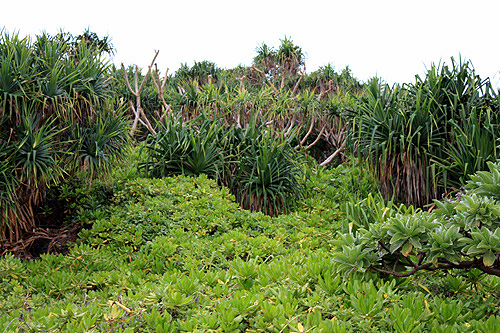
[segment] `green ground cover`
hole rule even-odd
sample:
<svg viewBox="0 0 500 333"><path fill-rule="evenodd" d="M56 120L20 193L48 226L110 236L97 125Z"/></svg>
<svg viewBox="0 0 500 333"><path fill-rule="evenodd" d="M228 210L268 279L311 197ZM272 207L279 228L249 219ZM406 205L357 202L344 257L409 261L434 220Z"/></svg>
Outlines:
<svg viewBox="0 0 500 333"><path fill-rule="evenodd" d="M490 332L500 324L497 314L500 281L497 277L480 275L475 270L447 275L438 273L418 274L406 279L359 272L345 274L334 259L337 232L349 229L346 201L368 194L373 188L373 180L347 163L328 170L307 169L307 198L295 205L289 214L273 217L240 209L230 192L205 176L155 179L135 178L135 164L131 163L126 167L115 171L112 177L94 184L83 201L93 201L92 207L80 210L77 216L88 223L79 240L67 255L43 255L37 260L23 262L8 254L0 260L0 328L6 332L60 331L73 332L348 332L390 331L403 332L431 331L436 332Z"/></svg>

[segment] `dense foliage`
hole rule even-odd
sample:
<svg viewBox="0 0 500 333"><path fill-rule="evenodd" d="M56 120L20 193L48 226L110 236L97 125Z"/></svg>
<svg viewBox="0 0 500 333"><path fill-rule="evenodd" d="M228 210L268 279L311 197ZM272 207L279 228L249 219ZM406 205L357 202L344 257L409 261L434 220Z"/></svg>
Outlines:
<svg viewBox="0 0 500 333"><path fill-rule="evenodd" d="M340 240L334 241L340 251L336 259L346 271L372 269L379 272L403 277L412 275L421 270L433 271L455 269L477 269L485 273L500 276L500 262L498 258L500 253L500 165L489 162L489 171L482 171L474 174L466 187L468 191L452 201L435 201L437 208L431 212L405 210L403 206L397 207L391 203L381 211L376 204L363 208L372 211L373 221L362 226L358 224L355 233L342 234ZM352 217L356 209L350 211ZM353 225L358 220L354 216Z"/></svg>
<svg viewBox="0 0 500 333"><path fill-rule="evenodd" d="M380 181L380 189L387 200L393 197L400 201L420 207L442 197L443 193L447 194L451 189L458 190L467 180L469 175L477 171L485 170L487 161L493 162L500 157L497 145L500 133L500 100L498 94L494 92L488 79L482 80L474 71L470 62L455 62L452 57L451 67L445 64L438 66L433 65L424 78L418 76L415 83L391 88L377 79L372 79L352 116L352 136L353 147L377 170Z"/></svg>
<svg viewBox="0 0 500 333"><path fill-rule="evenodd" d="M55 36L43 34L33 40L2 32L0 38L0 161L0 239L16 240L25 232L35 227L35 209L43 202L47 187L57 184L61 180L82 171L91 179L97 171L110 167L112 159L119 154L127 139L126 133L127 121L112 97L114 93L108 86L107 66L102 53L106 51L106 39L98 40L94 34L87 33L75 38L61 33Z"/></svg>
<svg viewBox="0 0 500 333"><path fill-rule="evenodd" d="M142 110L141 121L150 125L138 132L140 139L147 132L154 134L161 129L157 127L156 122L164 123L168 119L187 121L195 119L201 115L214 119L219 119L228 127L233 125L243 128L255 121L266 125L283 136L296 139L293 143L296 149L306 151L319 161L328 164L341 153L345 144L345 122L341 115L342 111L353 107L356 95L360 93L362 86L353 76L348 67L337 74L333 66L329 64L310 74L305 73L305 59L303 51L289 39L285 38L278 50L263 45L265 52L259 49L252 66L223 70L210 61L195 62L191 67L184 63L174 74L161 77L161 73L152 63L146 76L139 70L132 67L112 70L113 76L118 78L112 86L124 99L136 104L133 108ZM130 83L137 79L138 92L133 88L129 89L124 82L126 77Z"/></svg>
<svg viewBox="0 0 500 333"><path fill-rule="evenodd" d="M53 239L31 234L29 243L14 240L37 229L36 219L52 218L79 231L78 238L63 255L41 247L30 254L38 259L22 261L5 250L0 259L0 331L138 332L494 332L500 325L500 230L500 166L498 152L500 99L488 80L479 79L469 62L431 67L423 78L417 76L415 83L389 87L376 78L364 85L356 80L348 67L337 73L331 63L308 75L303 50L286 36L277 49L261 43L251 66L224 70L208 60L183 65L176 73L162 76L155 63L158 51L147 69L108 66L107 57L113 50L109 40L88 31L79 36L42 34L33 40L2 33L0 44L0 240L14 248L37 248L37 244L60 241L68 235L62 232Z"/></svg>
<svg viewBox="0 0 500 333"><path fill-rule="evenodd" d="M229 192L205 176L155 179L136 178L134 165L129 165L110 180L94 184L87 194L99 202L98 208L82 210L79 217L90 226L81 233L81 239L68 255L42 255L40 260L22 262L9 254L0 260L0 309L0 327L7 330L122 332L239 332L325 332L432 331L489 332L499 324L497 291L500 285L498 278L481 276L474 270L462 275L426 277L422 275L417 279L381 279L375 275L342 275L333 257L334 235L342 227L343 205L346 200L362 197L374 189L372 180L365 176L358 178L357 170L342 166L326 171L309 170L308 199L295 206L291 214L272 217L240 209Z"/></svg>
<svg viewBox="0 0 500 333"><path fill-rule="evenodd" d="M277 215L281 212L287 212L292 201L303 197L304 184L304 174L299 162L301 157L293 148L288 140L280 140L278 135L262 124L254 121L242 129L235 126L224 127L222 122L201 117L187 123L168 123L155 135L149 137L144 147L146 152L146 161L139 165L140 171L150 177L159 178L167 176L180 175L197 176L203 174L218 181L220 185L228 187L243 208L253 211L261 211L269 215Z"/></svg>

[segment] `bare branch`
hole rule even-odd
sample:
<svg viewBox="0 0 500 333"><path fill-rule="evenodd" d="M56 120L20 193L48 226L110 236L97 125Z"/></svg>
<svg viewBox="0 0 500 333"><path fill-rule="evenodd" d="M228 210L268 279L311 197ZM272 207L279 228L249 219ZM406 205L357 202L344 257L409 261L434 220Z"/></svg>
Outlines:
<svg viewBox="0 0 500 333"><path fill-rule="evenodd" d="M310 126L308 130L308 131L304 137L295 148L296 150L301 149L302 149L302 147L311 133L314 127L315 121L315 116L313 113L313 117L311 121Z"/></svg>
<svg viewBox="0 0 500 333"><path fill-rule="evenodd" d="M284 130L285 134L283 135L286 137L289 135L292 130L293 126L295 122L295 117L296 119L295 113L292 117L291 122L290 120L289 126L285 127Z"/></svg>
<svg viewBox="0 0 500 333"><path fill-rule="evenodd" d="M135 131L136 130L139 118L139 114L138 113L134 107L133 103L130 100L129 102L129 106L132 110L134 114L135 115L134 120L132 127L130 131L130 135L134 135L133 134Z"/></svg>
<svg viewBox="0 0 500 333"><path fill-rule="evenodd" d="M273 87L274 91L277 92L277 90L273 83L271 82L265 73L261 70L254 66L252 66L253 69L260 73L261 73L261 75L265 78L269 85Z"/></svg>
<svg viewBox="0 0 500 333"><path fill-rule="evenodd" d="M155 63L155 71L151 73L151 76L153 80L153 82L156 88L164 108L164 112L162 116L160 117L160 121L164 118L165 114L169 113L170 105L167 104L164 98L164 88L168 74L169 69L166 70L164 79L162 84L160 86L160 80L157 67Z"/></svg>
<svg viewBox="0 0 500 333"><path fill-rule="evenodd" d="M140 95L147 78L151 73L151 69L158 55L159 51L155 51L155 55L149 67L147 73L144 77L140 85L139 86L138 79L138 75L140 70L138 66L135 66L134 79L134 84L135 90L132 88L128 79L128 73L125 69L123 63L121 64L124 73L125 81L127 87L131 93L135 96L136 100L136 106L134 107L131 101L129 104L135 115L134 121L130 133L131 137L133 135L136 129L139 122L147 127L147 128L151 133L156 134L142 109L141 104ZM155 79L153 75L152 76L156 86ZM139 119L142 115L143 120Z"/></svg>
<svg viewBox="0 0 500 333"><path fill-rule="evenodd" d="M138 92L142 91L143 86L148 76L151 72L151 69L158 55L159 51L157 51L156 50L155 55L150 65L149 67L148 65L148 71L146 75L144 76L143 81L142 81Z"/></svg>
<svg viewBox="0 0 500 333"><path fill-rule="evenodd" d="M124 66L122 62L121 66L124 73L125 82L127 87L131 93L135 96L137 96L136 92L133 90L130 84L128 77L128 72L126 71Z"/></svg>
<svg viewBox="0 0 500 333"><path fill-rule="evenodd" d="M332 162L335 157L336 157L342 152L346 145L347 141L348 140L344 140L340 148L339 148L319 165L321 166L325 166L331 162Z"/></svg>
<svg viewBox="0 0 500 333"><path fill-rule="evenodd" d="M143 120L145 120L140 122L145 125L149 132L150 132L154 135L158 134L157 133L153 128L150 123L145 114L142 108L141 109L140 107L139 112L142 117Z"/></svg>
<svg viewBox="0 0 500 333"><path fill-rule="evenodd" d="M314 142L307 146L304 150L306 151L313 147L320 139L324 132L326 128L326 123L322 128L320 132Z"/></svg>
<svg viewBox="0 0 500 333"><path fill-rule="evenodd" d="M291 94L294 95L295 95L297 90L300 83L303 78L304 76L305 78L305 74L302 74L299 78L293 89Z"/></svg>
<svg viewBox="0 0 500 333"><path fill-rule="evenodd" d="M409 264L405 264L405 266L413 268L409 271L405 272L396 272L396 265L400 259L396 260L394 267L391 269L382 258L381 264L385 269L380 268L372 265L367 268L367 270L373 269L375 271L399 277L407 277L416 273L417 271L424 270L430 271L445 270L453 268L456 269L466 269L477 268L483 272L491 275L500 276L500 269L497 267L484 265L482 258L474 258L474 260L466 260L455 263L443 257L438 258L438 262L435 266L432 262L424 264L420 264L424 254L420 253L416 263L415 263L407 258Z"/></svg>

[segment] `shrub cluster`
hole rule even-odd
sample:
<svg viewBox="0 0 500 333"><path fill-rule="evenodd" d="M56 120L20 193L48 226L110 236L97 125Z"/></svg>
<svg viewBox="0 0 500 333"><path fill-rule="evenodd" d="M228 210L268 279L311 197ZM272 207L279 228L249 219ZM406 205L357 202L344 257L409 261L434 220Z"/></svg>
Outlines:
<svg viewBox="0 0 500 333"><path fill-rule="evenodd" d="M483 80L476 74L470 62L457 62L452 58L452 65L431 66L425 77L417 76L415 83L392 88L375 78L370 81L364 94L360 96L358 106L350 116L352 127L351 135L352 146L378 172L380 189L386 199L394 198L407 204L422 207L454 189L458 189L468 180L468 176L478 171L485 170L487 161L493 162L500 157L498 147L500 119L499 115L500 99L488 79Z"/></svg>
<svg viewBox="0 0 500 333"><path fill-rule="evenodd" d="M95 177L98 171L109 168L113 159L120 155L128 140L127 132L128 122L108 85L107 64L103 55L109 51L106 39L100 41L94 34L86 33L75 38L62 33L55 36L43 34L32 40L0 31L0 161L0 236L0 240L17 241L22 234L35 228L35 208L43 202L47 188L56 184L62 179L81 173L87 180Z"/></svg>
<svg viewBox="0 0 500 333"><path fill-rule="evenodd" d="M261 211L272 216L288 211L292 201L302 198L304 173L299 163L300 157L287 140L279 140L278 136L261 123L253 122L243 129L236 126L226 127L218 121L200 117L199 121L184 123L171 121L164 125L159 133L149 137L144 147L147 160L139 165L140 172L149 177L157 178L182 174L192 176L203 174L218 181L218 183L229 188L243 208L253 211Z"/></svg>
<svg viewBox="0 0 500 333"><path fill-rule="evenodd" d="M332 239L340 224L339 207L358 186L352 176L352 170L342 166L327 172L311 173L306 187L314 195L290 214L272 217L239 209L229 192L204 175L196 178L183 176L159 179L133 179L126 177L102 184L112 193L110 202L103 201L94 218L83 212L92 224L82 232L81 239L68 255L42 255L40 260L21 262L10 254L0 259L0 307L0 326L3 330L123 332L206 332L215 331L238 332L250 331L281 332L434 331L487 332L494 330L500 323L496 315L498 300L495 296L500 287L499 278L481 276L473 270L465 275L424 277L413 280L381 279L373 275L343 275L333 258Z"/></svg>
<svg viewBox="0 0 500 333"><path fill-rule="evenodd" d="M344 270L351 271L370 269L383 273L402 277L412 275L421 270L434 271L439 270L462 269L469 270L475 268L485 273L500 276L500 204L500 164L496 164L488 162L489 171L482 171L472 175L466 187L467 192L450 201L435 201L436 209L431 212L409 209L402 205L398 207L392 203L385 205L382 200L362 207L358 204L351 205L349 211L353 224L358 222L353 232L342 234L340 240L333 242L338 246L339 252L336 259Z"/></svg>

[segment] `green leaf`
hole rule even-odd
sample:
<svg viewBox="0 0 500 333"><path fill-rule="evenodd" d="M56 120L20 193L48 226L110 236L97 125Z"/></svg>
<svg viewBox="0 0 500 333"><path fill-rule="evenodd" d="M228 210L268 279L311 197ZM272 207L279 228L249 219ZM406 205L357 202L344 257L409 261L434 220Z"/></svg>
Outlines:
<svg viewBox="0 0 500 333"><path fill-rule="evenodd" d="M401 245L405 242L402 240L400 240L396 242L392 244L391 243L390 249L389 249L391 253L393 253L401 247Z"/></svg>
<svg viewBox="0 0 500 333"><path fill-rule="evenodd" d="M413 246L414 247L419 249L421 248L421 244L420 241L415 238L411 237L410 239L409 237L409 241Z"/></svg>
<svg viewBox="0 0 500 333"><path fill-rule="evenodd" d="M411 242L406 242L402 248L401 252L406 258L412 250L413 248L413 244L412 246Z"/></svg>
<svg viewBox="0 0 500 333"><path fill-rule="evenodd" d="M495 254L491 251L487 251L484 256L483 259L483 264L487 267L492 266L494 263L496 258Z"/></svg>
<svg viewBox="0 0 500 333"><path fill-rule="evenodd" d="M392 237L390 241L390 244L392 244L398 241L403 240L405 240L409 237L400 232L396 232Z"/></svg>

